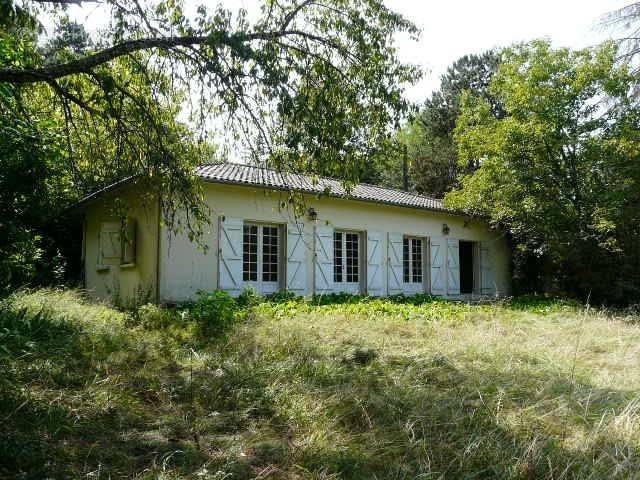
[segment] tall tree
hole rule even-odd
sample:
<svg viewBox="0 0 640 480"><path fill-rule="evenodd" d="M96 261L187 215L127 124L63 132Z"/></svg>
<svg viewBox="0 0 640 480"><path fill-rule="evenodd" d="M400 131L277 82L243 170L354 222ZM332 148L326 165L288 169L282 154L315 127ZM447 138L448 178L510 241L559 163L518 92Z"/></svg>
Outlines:
<svg viewBox="0 0 640 480"><path fill-rule="evenodd" d="M442 196L456 184L457 174L460 167L453 138L453 134L460 111L460 100L463 93L467 91L487 100L492 107L493 114L498 118L505 114L499 102L489 91L489 83L499 64L499 53L491 50L479 55L466 55L455 61L441 78L440 88L432 94L414 119L406 125L399 135L399 139L405 148L398 163L408 159L411 188L421 192ZM465 169L474 168L472 161ZM396 180L400 176L396 172Z"/></svg>
<svg viewBox="0 0 640 480"><path fill-rule="evenodd" d="M14 238L41 239L45 217L35 216L25 223L24 211L56 213L87 192L129 175L159 194L165 225L174 230L184 229L196 238L209 218L192 166L211 159L212 134L223 132L243 146L252 160L296 171L329 174L355 183L366 171L370 155L385 150L390 130L406 109L401 85L418 77L416 68L399 62L393 43L394 32L417 33L413 25L384 6L381 0L264 0L259 19L250 23L245 11L203 7L191 10L180 0L107 1L88 4L109 20L100 32L88 32L70 19L68 5L86 3L55 0L0 0L0 148L12 154L2 158L0 177L10 184L1 200L11 214L0 223L0 242L17 244ZM25 197L13 177L20 171L30 172L33 164L33 184L65 187L49 196ZM18 255L0 280L5 285L25 276L12 274L21 263ZM42 21L55 26L53 38L45 34ZM34 247L34 258L42 252ZM27 198L24 208L16 206Z"/></svg>
<svg viewBox="0 0 640 480"><path fill-rule="evenodd" d="M626 67L616 64L617 50L612 43L590 50L572 51L565 49L554 50L547 42L539 41L505 51L505 60L491 82L490 91L502 104L507 115L496 119L491 103L482 98L465 93L455 134L459 147L459 158L462 168L470 162L480 162L476 172L463 175L460 187L446 196L447 205L490 217L493 224L506 227L515 240L519 272L535 264L542 283L536 286L553 286L562 291L603 300L626 301L640 297L640 255L636 246L640 240L640 152L638 148L640 111L634 104L630 88L635 80Z"/></svg>
<svg viewBox="0 0 640 480"><path fill-rule="evenodd" d="M213 116L244 143L254 159L297 170L327 173L355 181L368 155L383 146L393 123L398 121L406 105L402 97L402 85L417 78L417 70L398 61L392 37L397 32L417 33L413 25L384 6L381 0L305 0L265 1L258 20L250 23L243 9L236 14L221 7L212 10L204 7L189 13L180 0L152 0L128 3L107 0L102 8L112 18L108 28L88 51L69 51L69 56L52 62L36 54L21 62L0 64L0 81L20 87L43 83L57 96L64 109L80 109L92 118L98 115L113 117L112 134L119 130L130 130L126 117L111 109L101 109L99 104L122 96L137 102L138 94L117 68L118 61L131 63L157 102L165 102L178 91L190 93L185 99L191 124L199 127L203 135ZM27 14L37 18L59 12L60 8L46 5L67 2L26 0L8 6L15 16ZM140 115L146 114L149 128L160 131L163 123L156 119L151 104L139 104ZM144 167L140 173L156 178L168 167L162 163ZM178 170L172 174L187 177Z"/></svg>
<svg viewBox="0 0 640 480"><path fill-rule="evenodd" d="M620 51L621 57L629 63L635 63L635 72L638 73L637 57L640 53L640 2L633 2L621 8L612 11L604 15L601 23L619 37L617 41L620 45Z"/></svg>

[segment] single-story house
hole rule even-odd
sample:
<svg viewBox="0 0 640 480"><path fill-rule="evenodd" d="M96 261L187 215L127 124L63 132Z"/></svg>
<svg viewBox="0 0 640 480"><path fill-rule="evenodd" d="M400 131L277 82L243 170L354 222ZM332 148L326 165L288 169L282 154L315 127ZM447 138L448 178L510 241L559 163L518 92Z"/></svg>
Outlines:
<svg viewBox="0 0 640 480"><path fill-rule="evenodd" d="M491 229L483 220L446 209L441 200L404 191L363 184L346 191L338 180L327 178L313 179L305 175L281 173L271 169L239 164L219 163L200 166L196 173L204 182L204 196L212 217L200 241L209 248L199 248L186 233L172 234L162 222L158 200L131 182L124 182L91 195L80 203L84 214L83 255L85 288L97 296L125 303L136 301L180 302L194 298L198 291L226 290L235 295L250 287L264 295L285 290L301 295L324 294L339 292L377 296L422 293L458 298L483 295L498 296L510 294L510 252L507 240L502 233ZM293 215L286 201L290 191L300 192L307 210L303 217ZM126 219L117 216L115 204L127 204Z"/></svg>

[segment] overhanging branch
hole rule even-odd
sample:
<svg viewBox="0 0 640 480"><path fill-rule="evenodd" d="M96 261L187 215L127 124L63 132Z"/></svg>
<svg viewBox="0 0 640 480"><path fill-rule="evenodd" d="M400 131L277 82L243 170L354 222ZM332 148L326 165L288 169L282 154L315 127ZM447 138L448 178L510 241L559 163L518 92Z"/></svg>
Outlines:
<svg viewBox="0 0 640 480"><path fill-rule="evenodd" d="M232 47L244 42L249 42L259 40L270 41L281 37L298 36L337 49L342 50L340 46L330 40L299 30L286 30L281 31L229 34L225 31L205 36L191 36L148 38L126 41L74 61L35 69L24 69L8 68L0 69L0 82L5 82L13 84L25 84L43 82L47 82L70 75L90 72L94 68L120 57L144 50L158 49L169 50L176 47L187 47L197 45L224 45Z"/></svg>

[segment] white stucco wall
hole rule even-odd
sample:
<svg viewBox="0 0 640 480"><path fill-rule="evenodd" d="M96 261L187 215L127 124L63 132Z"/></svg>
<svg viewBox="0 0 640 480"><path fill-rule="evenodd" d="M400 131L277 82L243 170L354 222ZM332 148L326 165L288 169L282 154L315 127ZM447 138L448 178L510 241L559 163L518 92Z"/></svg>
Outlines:
<svg viewBox="0 0 640 480"><path fill-rule="evenodd" d="M129 305L156 300L156 277L158 230L158 203L156 198L146 194L135 187L131 187L107 194L84 206L84 253L85 287L90 294L97 298L113 301L122 305ZM136 220L136 260L134 265L122 266L119 258L107 260L101 259L100 250L100 232L102 223L119 224L120 218L114 211L115 200L127 206L127 216Z"/></svg>
<svg viewBox="0 0 640 480"><path fill-rule="evenodd" d="M193 298L198 290L212 291L218 287L219 217L236 218L252 221L281 224L294 223L296 219L288 209L280 207L286 200L286 193L245 186L238 186L209 183L204 186L205 200L211 211L212 220L202 240L208 247L206 252L198 248L183 235L169 235L165 227L161 233L160 272L160 300L164 302L178 302ZM384 293L387 293L387 231L424 237L442 236L442 227L445 222L451 228L448 237L472 241L485 242L489 245L495 285L499 295L510 294L510 253L507 242L503 235L490 229L481 221L429 211L357 201L309 196L306 203L318 212L317 225L330 225L335 228L362 231L377 231L385 233L382 237ZM314 285L313 234L314 223L305 218L296 220L305 224L305 241L308 251L306 258L306 294L311 293Z"/></svg>

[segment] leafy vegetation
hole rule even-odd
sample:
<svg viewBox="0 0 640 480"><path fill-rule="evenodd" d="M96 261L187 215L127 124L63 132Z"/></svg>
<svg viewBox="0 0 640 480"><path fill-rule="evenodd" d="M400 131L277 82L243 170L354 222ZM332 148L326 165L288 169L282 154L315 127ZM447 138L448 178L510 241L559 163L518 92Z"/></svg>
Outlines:
<svg viewBox="0 0 640 480"><path fill-rule="evenodd" d="M625 303L640 298L640 207L640 175L638 141L640 111L634 100L633 87L637 81L626 66L617 64L617 47L612 44L580 51L552 48L548 42L539 41L505 50L503 61L490 86L491 92L504 107L506 117L496 119L491 103L470 94L464 97L455 133L462 165L472 161L479 162L479 169L461 178L461 186L447 195L447 205L487 216L494 225L507 229L515 241L516 274L529 290L551 290L583 299Z"/></svg>
<svg viewBox="0 0 640 480"><path fill-rule="evenodd" d="M79 257L79 233L68 226L81 224L65 215L69 206L87 194L123 178L133 177L149 195L161 202L163 223L173 231L185 231L196 241L211 217L193 173L195 165L223 159L228 152L217 151L214 143L235 145L234 154L282 169L337 176L350 184L368 176L371 161L392 147L388 136L407 107L402 88L419 77L417 69L400 61L394 46L394 33L418 34L414 25L385 6L381 0L265 1L260 16L250 21L245 9L186 5L181 1L147 0L132 3L109 0L97 4L51 0L0 0L0 208L7 216L0 224L0 294L25 285L48 284L64 273L65 262ZM69 17L69 3L77 3L88 14L107 19L100 31L89 31ZM291 192L291 207L304 212L299 197ZM126 213L127 203L121 202L116 213ZM77 274L78 265L70 265L67 270Z"/></svg>
<svg viewBox="0 0 640 480"><path fill-rule="evenodd" d="M0 413L4 425L0 444L0 476L26 478L90 477L95 478L294 478L298 479L441 478L545 478L552 479L634 478L640 466L636 453L640 445L640 374L635 366L640 342L639 314L587 309L575 303L535 297L517 299L499 304L470 305L426 297L382 299L337 296L309 301L289 297L257 302L238 301L223 294L203 295L199 304L173 309L142 307L135 312L123 312L89 301L76 291L39 290L14 294L3 302L0 314ZM196 315L234 310L233 319L219 335L203 336Z"/></svg>
<svg viewBox="0 0 640 480"><path fill-rule="evenodd" d="M490 92L489 86L501 60L500 51L488 51L478 55L466 55L453 62L441 79L440 88L426 100L415 117L404 126L397 134L397 139L403 148L393 161L391 167L383 166L388 171L386 180L393 186L399 187L403 185L402 175L407 175L406 188L430 195L441 197L457 185L459 174L472 172L477 166L475 160L459 166L457 147L454 140L454 131L460 111L460 103L464 93L470 93L486 100L492 107L492 114L497 118L504 116L504 111L498 100ZM406 172L401 170L406 161Z"/></svg>

